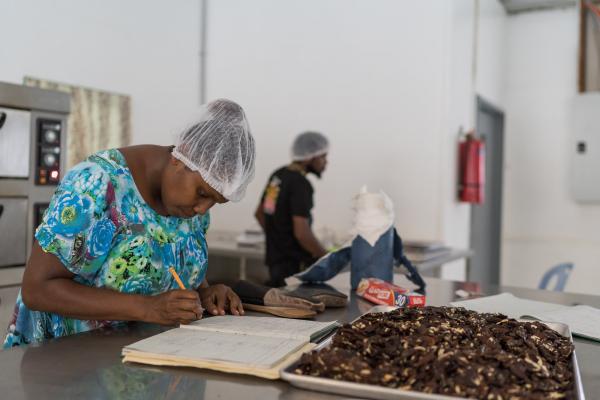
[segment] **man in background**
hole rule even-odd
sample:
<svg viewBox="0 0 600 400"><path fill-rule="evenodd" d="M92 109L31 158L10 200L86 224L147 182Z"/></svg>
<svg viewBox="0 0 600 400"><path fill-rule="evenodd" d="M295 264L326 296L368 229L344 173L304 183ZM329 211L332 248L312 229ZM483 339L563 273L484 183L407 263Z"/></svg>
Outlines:
<svg viewBox="0 0 600 400"><path fill-rule="evenodd" d="M255 213L256 218L266 234L266 263L269 269L270 278L266 284L273 287L285 286L285 278L306 268L319 258L325 255L326 251L311 230L312 220L311 212L313 205L313 188L305 174L312 173L320 178L327 164L327 155L329 148L329 142L325 136L316 132L304 132L297 136L292 146L292 163L276 170L270 177Z"/></svg>

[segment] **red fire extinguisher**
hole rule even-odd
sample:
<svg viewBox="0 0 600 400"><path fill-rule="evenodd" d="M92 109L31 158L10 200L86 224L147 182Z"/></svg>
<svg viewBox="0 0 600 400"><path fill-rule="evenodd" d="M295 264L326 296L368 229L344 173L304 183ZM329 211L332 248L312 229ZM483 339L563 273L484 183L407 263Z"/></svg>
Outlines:
<svg viewBox="0 0 600 400"><path fill-rule="evenodd" d="M474 137L473 132L466 134L466 139L459 142L459 201L477 204L482 204L484 201L485 175L485 145L483 141Z"/></svg>

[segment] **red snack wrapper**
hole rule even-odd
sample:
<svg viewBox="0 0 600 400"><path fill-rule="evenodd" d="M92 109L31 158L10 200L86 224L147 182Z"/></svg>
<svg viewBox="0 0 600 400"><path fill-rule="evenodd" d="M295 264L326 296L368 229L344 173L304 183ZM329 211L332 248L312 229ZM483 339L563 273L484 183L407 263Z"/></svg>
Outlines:
<svg viewBox="0 0 600 400"><path fill-rule="evenodd" d="M376 278L366 278L361 280L356 290L358 295L376 304L403 307L421 307L425 306L426 300L426 296L418 293L410 292L406 289Z"/></svg>

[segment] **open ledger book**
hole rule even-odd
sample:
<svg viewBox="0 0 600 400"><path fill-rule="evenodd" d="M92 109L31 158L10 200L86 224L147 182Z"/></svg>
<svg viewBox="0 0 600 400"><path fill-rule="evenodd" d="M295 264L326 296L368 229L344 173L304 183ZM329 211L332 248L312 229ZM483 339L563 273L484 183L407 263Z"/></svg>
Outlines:
<svg viewBox="0 0 600 400"><path fill-rule="evenodd" d="M122 351L123 361L157 365L197 367L233 373L248 374L270 379L277 379L281 368L296 360L300 354L314 347L313 342L324 336L338 326L337 321L323 322L265 317L235 316L219 316L203 319L156 335L124 347Z"/></svg>
<svg viewBox="0 0 600 400"><path fill-rule="evenodd" d="M517 297L510 293L502 293L502 294L468 300L453 302L451 305L465 308L480 312L484 312L501 313L516 319L523 318L536 319L549 322L559 322L569 325L571 331L574 336L578 336L597 341L600 341L600 309L584 305L568 306L531 300L522 299Z"/></svg>

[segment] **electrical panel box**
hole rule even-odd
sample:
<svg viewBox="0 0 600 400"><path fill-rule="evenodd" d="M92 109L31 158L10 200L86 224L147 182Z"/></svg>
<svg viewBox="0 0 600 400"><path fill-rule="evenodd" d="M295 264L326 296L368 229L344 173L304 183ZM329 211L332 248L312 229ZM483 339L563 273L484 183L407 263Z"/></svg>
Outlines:
<svg viewBox="0 0 600 400"><path fill-rule="evenodd" d="M600 92L589 92L576 95L573 106L572 133L569 152L571 161L570 184L572 197L578 202L587 203L600 203Z"/></svg>

